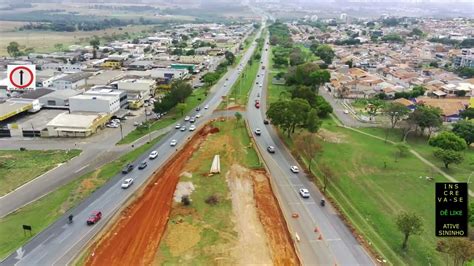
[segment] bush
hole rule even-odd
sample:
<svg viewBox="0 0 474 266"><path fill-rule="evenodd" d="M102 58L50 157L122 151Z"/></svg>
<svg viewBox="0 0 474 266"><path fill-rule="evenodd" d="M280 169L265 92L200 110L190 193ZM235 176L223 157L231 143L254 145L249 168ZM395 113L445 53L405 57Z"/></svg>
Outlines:
<svg viewBox="0 0 474 266"><path fill-rule="evenodd" d="M183 195L181 198L181 203L185 206L189 206L191 203L191 199L190 201L189 195Z"/></svg>
<svg viewBox="0 0 474 266"><path fill-rule="evenodd" d="M207 204L211 205L215 205L219 203L219 199L217 195L212 195L208 197L205 201Z"/></svg>

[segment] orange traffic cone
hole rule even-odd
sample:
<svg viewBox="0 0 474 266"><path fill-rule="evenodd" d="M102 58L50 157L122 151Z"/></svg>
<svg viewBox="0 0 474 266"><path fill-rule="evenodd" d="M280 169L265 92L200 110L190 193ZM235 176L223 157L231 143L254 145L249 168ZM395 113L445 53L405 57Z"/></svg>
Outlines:
<svg viewBox="0 0 474 266"><path fill-rule="evenodd" d="M315 226L314 232L318 232L319 231L317 226L316 228Z"/></svg>
<svg viewBox="0 0 474 266"><path fill-rule="evenodd" d="M318 238L318 240L322 240L322 234L320 234Z"/></svg>

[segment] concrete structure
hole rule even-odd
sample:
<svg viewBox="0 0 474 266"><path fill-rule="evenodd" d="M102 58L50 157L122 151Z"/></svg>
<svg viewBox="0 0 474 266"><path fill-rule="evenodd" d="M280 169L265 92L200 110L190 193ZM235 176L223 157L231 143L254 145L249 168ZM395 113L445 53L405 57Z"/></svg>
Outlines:
<svg viewBox="0 0 474 266"><path fill-rule="evenodd" d="M27 111L33 107L33 103L21 102L17 102L9 100L6 101L0 104L0 122L5 120L18 114Z"/></svg>
<svg viewBox="0 0 474 266"><path fill-rule="evenodd" d="M120 104L119 95L98 96L100 95L89 95L85 94L83 95L77 95L69 98L69 108L71 112L88 112L105 113L112 114L116 112L120 109Z"/></svg>
<svg viewBox="0 0 474 266"><path fill-rule="evenodd" d="M453 63L454 67L474 67L474 49L462 49L461 51L461 55L454 57L454 59Z"/></svg>
<svg viewBox="0 0 474 266"><path fill-rule="evenodd" d="M128 103L128 99L127 94L125 91L114 89L109 86L105 87L99 87L93 88L85 92L84 95L105 96L117 96L119 99L120 103L120 107L122 108L126 107Z"/></svg>
<svg viewBox="0 0 474 266"><path fill-rule="evenodd" d="M111 115L103 113L62 113L58 115L46 125L46 131L41 135L47 137L85 137L89 136L93 134L99 129L104 127L105 123L110 119Z"/></svg>
<svg viewBox="0 0 474 266"><path fill-rule="evenodd" d="M171 81L173 79L181 79L186 77L189 72L188 69L182 69L162 68L156 68L149 71L152 79L163 79L167 81Z"/></svg>
<svg viewBox="0 0 474 266"><path fill-rule="evenodd" d="M53 81L53 87L57 89L75 89L86 85L86 79L93 75L90 73L83 72L79 72L79 73L70 74L63 77L57 79Z"/></svg>
<svg viewBox="0 0 474 266"><path fill-rule="evenodd" d="M153 91L156 84L157 83L153 80L149 79L124 79L126 80L121 80L116 82L117 87L119 90L123 90L127 92L129 94L138 94L140 98L145 98L149 96L152 92Z"/></svg>
<svg viewBox="0 0 474 266"><path fill-rule="evenodd" d="M41 64L41 69L44 70L53 70L61 72L79 72L86 68L86 65L76 64L55 63L46 63L42 65Z"/></svg>
<svg viewBox="0 0 474 266"><path fill-rule="evenodd" d="M68 109L69 107L69 98L77 95L81 93L82 93L82 91L69 89L64 89L66 90L57 90L43 96L39 97L39 101L43 108L49 108Z"/></svg>

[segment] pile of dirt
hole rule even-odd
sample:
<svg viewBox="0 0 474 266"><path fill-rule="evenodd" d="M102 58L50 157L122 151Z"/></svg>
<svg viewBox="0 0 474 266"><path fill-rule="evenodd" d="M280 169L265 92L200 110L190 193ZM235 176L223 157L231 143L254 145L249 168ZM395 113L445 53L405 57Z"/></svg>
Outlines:
<svg viewBox="0 0 474 266"><path fill-rule="evenodd" d="M277 200L274 195L268 178L264 171L251 171L254 189L254 195L260 220L265 230L271 251L272 260L274 265L300 265L300 262L295 250L294 244L290 234L289 234L287 225L280 208Z"/></svg>
<svg viewBox="0 0 474 266"><path fill-rule="evenodd" d="M252 183L249 170L237 164L233 164L225 176L231 193L232 201L232 208L234 215L236 230L238 233L238 241L235 247L234 254L238 264L242 265L259 264L264 264L268 265L272 264L270 253L267 243L265 232L259 220L257 212Z"/></svg>
<svg viewBox="0 0 474 266"><path fill-rule="evenodd" d="M170 162L162 168L162 170L155 173L151 181L144 189L143 193L120 215L120 219L116 223L92 248L91 256L87 258L85 265L151 265L166 227L169 218L172 202L172 198L182 170L184 166L200 143L204 140L204 136L216 130L212 127L206 126L198 132L182 150L174 156ZM176 248L176 252L180 252L183 248Z"/></svg>
<svg viewBox="0 0 474 266"><path fill-rule="evenodd" d="M175 202L180 203L182 199L183 196L190 196L191 194L195 189L195 188L192 182L179 182L176 187L176 189L173 198Z"/></svg>

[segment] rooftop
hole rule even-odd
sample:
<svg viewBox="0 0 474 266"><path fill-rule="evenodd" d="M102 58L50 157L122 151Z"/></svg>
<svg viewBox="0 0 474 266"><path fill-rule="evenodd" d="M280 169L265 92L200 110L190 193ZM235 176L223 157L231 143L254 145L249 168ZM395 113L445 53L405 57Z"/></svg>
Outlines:
<svg viewBox="0 0 474 266"><path fill-rule="evenodd" d="M81 112L82 113L63 113L59 114L48 123L47 126L51 127L74 128L87 128L93 125L93 122L97 119L99 119L106 114L89 113L85 113Z"/></svg>

